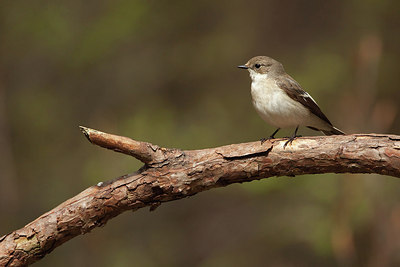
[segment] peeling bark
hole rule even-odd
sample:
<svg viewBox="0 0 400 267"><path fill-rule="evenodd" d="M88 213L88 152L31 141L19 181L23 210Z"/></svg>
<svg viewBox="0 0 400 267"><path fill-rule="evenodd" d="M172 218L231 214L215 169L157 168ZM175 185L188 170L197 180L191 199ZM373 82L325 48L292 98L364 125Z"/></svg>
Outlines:
<svg viewBox="0 0 400 267"><path fill-rule="evenodd" d="M274 139L261 144L257 142L230 145L214 148L187 151L183 150L163 148L149 143L137 141L124 137L108 134L81 126L82 131L91 143L135 157L145 163L139 171L90 187L22 228L0 238L0 266L21 266L30 264L40 259L57 247L75 236L89 232L94 228L104 225L108 220L127 210L135 210L148 206L153 210L162 203L183 198L211 188L276 176L292 176L306 174L329 173L374 173L400 177L400 136L390 135L364 134L354 135L307 137L295 139L292 144L284 148L285 139Z"/></svg>

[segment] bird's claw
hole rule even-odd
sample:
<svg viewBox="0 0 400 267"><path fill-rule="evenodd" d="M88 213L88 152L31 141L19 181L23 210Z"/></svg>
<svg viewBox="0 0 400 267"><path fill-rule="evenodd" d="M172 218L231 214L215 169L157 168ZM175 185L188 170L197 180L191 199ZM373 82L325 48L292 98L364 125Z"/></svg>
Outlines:
<svg viewBox="0 0 400 267"><path fill-rule="evenodd" d="M274 136L270 136L266 138L262 138L260 139L261 145L265 142L272 139L276 139L275 138Z"/></svg>
<svg viewBox="0 0 400 267"><path fill-rule="evenodd" d="M289 144L293 144L291 143L298 137L303 137L300 135L296 135L292 136L287 138L289 138L285 143L283 147L283 148L287 148L285 147Z"/></svg>

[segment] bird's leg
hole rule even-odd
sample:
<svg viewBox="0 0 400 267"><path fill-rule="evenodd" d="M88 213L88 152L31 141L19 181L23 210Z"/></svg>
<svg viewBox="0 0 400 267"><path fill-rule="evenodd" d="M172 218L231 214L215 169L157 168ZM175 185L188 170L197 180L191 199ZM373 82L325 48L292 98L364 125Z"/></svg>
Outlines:
<svg viewBox="0 0 400 267"><path fill-rule="evenodd" d="M269 138L270 139L274 139L275 138L275 134L277 134L277 133L280 129L281 128L277 128L272 134Z"/></svg>
<svg viewBox="0 0 400 267"><path fill-rule="evenodd" d="M281 128L277 128L273 133L272 135L271 135L267 138L263 138L260 140L261 142L262 145L265 141L272 139L276 138L275 137L275 135L280 129Z"/></svg>
<svg viewBox="0 0 400 267"><path fill-rule="evenodd" d="M285 143L283 147L285 148L288 144L291 144L296 137L301 137L301 135L297 135L297 133L299 126L297 126L294 133Z"/></svg>

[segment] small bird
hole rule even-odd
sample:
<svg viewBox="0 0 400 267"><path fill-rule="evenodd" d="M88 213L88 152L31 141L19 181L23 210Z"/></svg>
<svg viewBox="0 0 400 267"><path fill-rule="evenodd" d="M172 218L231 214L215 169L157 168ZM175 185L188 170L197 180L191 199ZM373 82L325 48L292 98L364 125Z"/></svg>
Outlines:
<svg viewBox="0 0 400 267"><path fill-rule="evenodd" d="M256 110L263 120L278 128L270 137L261 139L261 144L268 139L273 139L275 135L281 128L296 127L294 133L283 146L285 147L297 137L302 137L297 134L299 126L305 126L313 130L320 131L327 135L344 135L345 133L333 126L329 120L323 113L313 98L290 76L285 71L281 63L267 56L256 56L251 59L244 65L238 66L238 68L247 69L252 80L251 89L252 102Z"/></svg>

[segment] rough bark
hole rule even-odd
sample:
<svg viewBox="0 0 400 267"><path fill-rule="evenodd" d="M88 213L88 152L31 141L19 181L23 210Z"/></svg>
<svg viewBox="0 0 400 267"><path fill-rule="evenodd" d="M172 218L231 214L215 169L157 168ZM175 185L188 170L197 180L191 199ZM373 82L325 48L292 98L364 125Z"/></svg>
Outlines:
<svg viewBox="0 0 400 267"><path fill-rule="evenodd" d="M124 137L109 134L87 128L81 127L88 140L94 144L119 152L133 156L146 164L139 171L90 187L22 228L0 238L0 266L18 266L30 264L40 259L57 247L75 236L89 232L94 228L104 225L108 220L127 210L136 210L149 205L152 211L163 202L180 199L216 187L276 176L292 176L306 174L329 173L374 173L400 177L400 136L391 135L361 134L357 135L308 137L296 139L284 149L285 139L275 139L264 143L256 142L229 145L215 148L188 151L163 148L149 143L137 141Z"/></svg>

